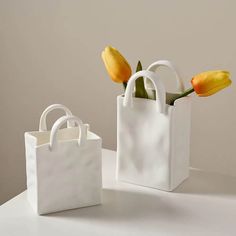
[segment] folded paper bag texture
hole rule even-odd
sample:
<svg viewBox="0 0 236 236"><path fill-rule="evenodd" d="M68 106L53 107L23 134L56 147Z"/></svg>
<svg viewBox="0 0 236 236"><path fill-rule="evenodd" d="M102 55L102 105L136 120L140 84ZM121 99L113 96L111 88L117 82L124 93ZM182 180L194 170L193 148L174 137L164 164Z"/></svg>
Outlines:
<svg viewBox="0 0 236 236"><path fill-rule="evenodd" d="M26 162L27 180L27 193L28 199L35 211L39 214L45 214L70 209L100 204L101 200L102 177L101 170L101 138L95 134L87 130L88 125L83 124L81 120L70 113L66 112L66 116L59 118L54 124L51 131L47 131L45 117L49 111L59 108L68 112L68 109L61 105L55 104L46 109L41 117L39 131L27 132L25 134ZM70 127L60 129L65 122Z"/></svg>
<svg viewBox="0 0 236 236"><path fill-rule="evenodd" d="M164 86L161 82L156 73L153 72L152 69L138 72L131 77L128 83L125 94L117 97L117 171L116 175L118 180L148 187L156 188L161 190L170 191L174 189L189 176L189 157L190 135L190 124L191 102L189 97L184 97L175 101L173 106L166 104L166 92ZM133 92L135 81L138 77L143 77L151 83L156 92L156 100L137 98L133 97ZM167 65L162 61L155 64L155 68L162 64ZM179 86L179 90L184 90L183 86Z"/></svg>

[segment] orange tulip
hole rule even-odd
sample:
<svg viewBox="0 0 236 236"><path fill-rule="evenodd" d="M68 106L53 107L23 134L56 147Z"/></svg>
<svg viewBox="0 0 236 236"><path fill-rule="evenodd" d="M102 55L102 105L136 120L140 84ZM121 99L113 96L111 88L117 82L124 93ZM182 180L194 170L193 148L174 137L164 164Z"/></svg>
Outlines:
<svg viewBox="0 0 236 236"><path fill-rule="evenodd" d="M203 97L210 96L223 89L230 85L232 82L230 79L230 73L227 71L218 70L216 71L209 71L201 73L193 77L191 81L193 87L188 89L181 94L172 98L170 105L173 105L175 100L186 96L195 91L198 96Z"/></svg>
<svg viewBox="0 0 236 236"><path fill-rule="evenodd" d="M198 96L202 97L209 96L223 89L231 84L230 75L231 74L227 71L224 71L219 70L215 71L209 71L201 73L193 77L191 82L194 89L194 90Z"/></svg>
<svg viewBox="0 0 236 236"><path fill-rule="evenodd" d="M126 83L129 79L132 73L131 68L129 64L126 60L120 53L119 51L112 47L109 46L105 48L105 49L102 53L102 58L105 65L107 71L109 75L114 82L121 83Z"/></svg>

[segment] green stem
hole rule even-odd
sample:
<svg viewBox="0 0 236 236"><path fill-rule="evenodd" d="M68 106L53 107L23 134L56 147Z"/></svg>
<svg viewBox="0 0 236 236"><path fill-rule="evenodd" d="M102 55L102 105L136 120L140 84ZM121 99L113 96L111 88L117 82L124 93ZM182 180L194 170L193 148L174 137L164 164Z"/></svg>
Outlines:
<svg viewBox="0 0 236 236"><path fill-rule="evenodd" d="M127 82L123 82L124 91L125 91L127 86Z"/></svg>
<svg viewBox="0 0 236 236"><path fill-rule="evenodd" d="M177 97L172 98L171 102L170 100L170 105L173 105L175 100L186 96L195 91L194 90L193 88L190 88L186 90L181 94L176 96Z"/></svg>

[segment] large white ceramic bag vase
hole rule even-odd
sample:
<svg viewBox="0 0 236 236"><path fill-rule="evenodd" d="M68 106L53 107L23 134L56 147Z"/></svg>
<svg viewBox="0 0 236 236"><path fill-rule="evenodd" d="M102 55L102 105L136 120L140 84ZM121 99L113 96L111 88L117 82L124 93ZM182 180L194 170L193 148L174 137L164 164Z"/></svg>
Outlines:
<svg viewBox="0 0 236 236"><path fill-rule="evenodd" d="M154 72L145 70L136 73L130 78L126 89L125 95L118 96L117 103L117 179L123 181L135 184L167 191L171 191L179 185L184 180L189 176L189 157L190 135L190 98L186 96L175 101L173 106L166 104L166 92L162 83ZM137 98L133 97L133 93L135 82L139 77L144 77L151 81L156 92L156 100Z"/></svg>
<svg viewBox="0 0 236 236"><path fill-rule="evenodd" d="M44 214L59 211L82 207L100 204L101 202L102 176L101 172L102 168L101 159L101 138L89 131L86 131L86 127L79 118L72 116L63 116L56 121L53 126L51 131L43 131L25 132L27 182L27 191L28 199L35 211L39 214ZM65 122L78 124L77 126L61 129L60 128Z"/></svg>

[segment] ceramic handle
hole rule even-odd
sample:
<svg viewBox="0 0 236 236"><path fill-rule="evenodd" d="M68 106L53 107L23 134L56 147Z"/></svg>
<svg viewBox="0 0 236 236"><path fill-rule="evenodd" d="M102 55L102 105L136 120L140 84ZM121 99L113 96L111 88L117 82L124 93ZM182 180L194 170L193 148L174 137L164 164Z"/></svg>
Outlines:
<svg viewBox="0 0 236 236"><path fill-rule="evenodd" d="M129 80L127 85L124 97L124 101L123 105L126 106L132 106L133 98L133 92L135 85L135 80L141 77L145 77L149 79L152 83L155 89L156 93L156 97L158 97L155 102L156 102L158 109L161 113L164 113L165 111L166 97L166 93L165 88L163 84L159 79L156 73L152 72L153 71L142 70L132 75Z"/></svg>
<svg viewBox="0 0 236 236"><path fill-rule="evenodd" d="M184 84L182 79L177 72L176 68L173 65L170 61L166 60L159 60L155 62L150 65L147 69L147 70L151 71L156 72L157 69L162 66L169 68L174 73L177 84L177 88L178 92L183 93L185 89ZM145 85L147 85L147 82L145 77Z"/></svg>
<svg viewBox="0 0 236 236"><path fill-rule="evenodd" d="M69 121L73 121L76 123L80 130L80 135L78 143L79 145L84 144L84 143L86 139L86 131L83 123L78 117L74 116L65 116L61 117L56 121L52 127L51 133L50 136L50 142L49 146L50 150L53 150L57 144L57 138L56 138L58 130L60 129L63 124Z"/></svg>
<svg viewBox="0 0 236 236"><path fill-rule="evenodd" d="M63 110L67 116L72 116L72 112L65 106L61 104L54 104L49 106L43 111L43 112L40 118L39 127L39 131L47 131L47 127L46 120L48 113L49 113L54 110L57 109ZM74 123L68 121L67 126L68 127L74 127Z"/></svg>

